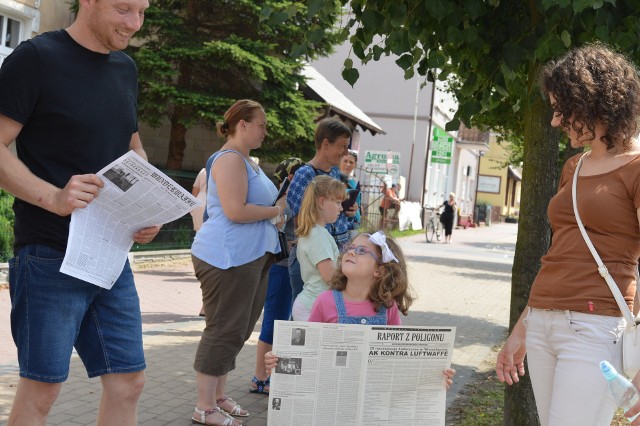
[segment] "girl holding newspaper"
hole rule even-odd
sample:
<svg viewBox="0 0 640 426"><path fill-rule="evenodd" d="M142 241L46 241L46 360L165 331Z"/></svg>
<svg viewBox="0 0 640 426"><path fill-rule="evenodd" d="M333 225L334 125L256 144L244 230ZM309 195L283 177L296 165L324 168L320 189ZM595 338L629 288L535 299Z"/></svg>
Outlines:
<svg viewBox="0 0 640 426"><path fill-rule="evenodd" d="M413 300L409 286L405 260L401 248L393 239L388 239L381 230L372 235L362 233L354 239L352 245L346 246L340 261L340 267L331 279L330 290L320 294L314 303L309 321L314 322L372 325L401 325L400 311L405 315ZM268 375L276 365L278 358L272 351L264 355ZM447 388L451 385L455 370L449 369L444 371Z"/></svg>

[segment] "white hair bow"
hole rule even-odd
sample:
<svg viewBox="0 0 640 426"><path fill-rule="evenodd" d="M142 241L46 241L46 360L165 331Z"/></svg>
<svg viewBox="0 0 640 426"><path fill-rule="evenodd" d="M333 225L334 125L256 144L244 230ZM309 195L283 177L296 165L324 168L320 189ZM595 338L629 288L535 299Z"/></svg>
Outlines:
<svg viewBox="0 0 640 426"><path fill-rule="evenodd" d="M376 245L380 247L382 252L382 262L385 263L393 261L399 263L398 259L396 257L390 249L386 242L386 237L382 231L377 231L377 232L369 236L369 241Z"/></svg>

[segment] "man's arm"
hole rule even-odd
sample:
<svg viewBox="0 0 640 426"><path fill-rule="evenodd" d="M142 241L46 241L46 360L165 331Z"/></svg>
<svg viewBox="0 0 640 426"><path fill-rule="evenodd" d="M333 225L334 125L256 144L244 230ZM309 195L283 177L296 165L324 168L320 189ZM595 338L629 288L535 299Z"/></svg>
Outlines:
<svg viewBox="0 0 640 426"><path fill-rule="evenodd" d="M59 188L37 177L28 169L24 163L11 153L8 147L15 139L21 131L23 126L19 123L3 115L0 115L0 186L17 198L61 216L68 216L74 209L86 207L97 195L103 183L95 174L75 175L71 178L64 188Z"/></svg>
<svg viewBox="0 0 640 426"><path fill-rule="evenodd" d="M146 153L144 149L138 132L137 132L132 135L132 136L129 147L131 151L132 150L146 161L148 161L148 158Z"/></svg>

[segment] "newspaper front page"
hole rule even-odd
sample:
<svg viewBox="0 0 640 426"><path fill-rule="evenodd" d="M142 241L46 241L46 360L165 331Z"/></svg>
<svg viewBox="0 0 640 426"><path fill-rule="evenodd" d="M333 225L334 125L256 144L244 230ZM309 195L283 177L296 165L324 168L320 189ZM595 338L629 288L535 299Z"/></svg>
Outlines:
<svg viewBox="0 0 640 426"><path fill-rule="evenodd" d="M159 170L147 162L133 151L129 151L96 174L105 183L99 194L86 208L73 210L66 252L60 272L64 273L106 289L111 288L123 270L130 249L133 243L133 235L141 229L170 222L186 214L201 203L187 191Z"/></svg>
<svg viewBox="0 0 640 426"><path fill-rule="evenodd" d="M443 371L450 367L456 327L378 326L275 321L273 349L280 359L271 376L268 413L268 426L384 426L389 425L444 426L446 395Z"/></svg>

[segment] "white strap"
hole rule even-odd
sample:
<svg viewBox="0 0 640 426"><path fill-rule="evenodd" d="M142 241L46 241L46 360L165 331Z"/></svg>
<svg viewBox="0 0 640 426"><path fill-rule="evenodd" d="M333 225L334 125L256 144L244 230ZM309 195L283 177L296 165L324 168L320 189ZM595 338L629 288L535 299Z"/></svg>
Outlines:
<svg viewBox="0 0 640 426"><path fill-rule="evenodd" d="M635 327L635 319L617 285L609 273L607 268L603 263L598 253L592 243L584 227L578 212L576 195L577 179L582 162L584 158L588 153L584 153L580 158L576 166L573 178L572 187L572 198L573 208L577 223L585 242L587 245L598 266L598 273L604 278L610 289L621 311L627 322L627 327ZM636 287L638 284L637 279L636 281Z"/></svg>

